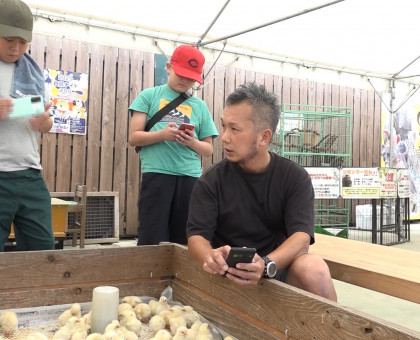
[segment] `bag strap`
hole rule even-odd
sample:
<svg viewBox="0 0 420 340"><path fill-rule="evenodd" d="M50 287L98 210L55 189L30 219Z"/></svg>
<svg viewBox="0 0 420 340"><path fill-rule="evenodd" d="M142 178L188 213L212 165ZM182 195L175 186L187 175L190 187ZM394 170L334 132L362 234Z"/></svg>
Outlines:
<svg viewBox="0 0 420 340"><path fill-rule="evenodd" d="M159 121L168 113L190 97L191 97L191 94L187 92L183 92L177 97L158 111L147 123L144 131L148 132L155 124ZM140 152L141 146L136 146L135 150L138 154L139 150Z"/></svg>

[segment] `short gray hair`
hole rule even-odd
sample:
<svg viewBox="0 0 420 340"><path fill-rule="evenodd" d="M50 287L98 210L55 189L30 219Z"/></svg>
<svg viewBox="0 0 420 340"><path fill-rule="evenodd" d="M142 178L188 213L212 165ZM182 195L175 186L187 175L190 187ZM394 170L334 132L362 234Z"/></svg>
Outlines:
<svg viewBox="0 0 420 340"><path fill-rule="evenodd" d="M256 132L266 128L270 128L274 135L278 124L280 113L280 104L277 95L268 91L267 90L264 85L259 85L254 82L249 82L238 87L227 97L226 106L239 104L245 101L251 104L253 108L253 113L251 119L255 126Z"/></svg>

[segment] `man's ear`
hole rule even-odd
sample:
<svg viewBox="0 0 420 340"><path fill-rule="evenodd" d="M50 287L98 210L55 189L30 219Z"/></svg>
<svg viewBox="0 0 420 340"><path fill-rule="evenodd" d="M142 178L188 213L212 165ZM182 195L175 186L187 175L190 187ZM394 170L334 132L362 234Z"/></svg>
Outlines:
<svg viewBox="0 0 420 340"><path fill-rule="evenodd" d="M269 129L265 129L261 131L260 132L260 144L265 146L266 145L268 146L270 144L271 138L273 134L271 130Z"/></svg>

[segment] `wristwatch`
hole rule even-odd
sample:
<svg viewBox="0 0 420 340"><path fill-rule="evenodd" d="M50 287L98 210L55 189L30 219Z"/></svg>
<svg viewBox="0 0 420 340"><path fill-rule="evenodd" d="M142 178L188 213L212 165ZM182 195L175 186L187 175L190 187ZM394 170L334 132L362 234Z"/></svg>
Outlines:
<svg viewBox="0 0 420 340"><path fill-rule="evenodd" d="M264 256L263 259L265 263L264 272L263 276L266 278L273 278L276 274L277 270L275 262L274 262L266 256Z"/></svg>

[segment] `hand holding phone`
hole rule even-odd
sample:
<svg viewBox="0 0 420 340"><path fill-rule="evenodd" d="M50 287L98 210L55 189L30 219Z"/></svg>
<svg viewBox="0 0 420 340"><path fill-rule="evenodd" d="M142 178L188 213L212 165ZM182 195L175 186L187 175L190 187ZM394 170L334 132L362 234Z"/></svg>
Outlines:
<svg viewBox="0 0 420 340"><path fill-rule="evenodd" d="M13 111L10 113L9 118L19 118L36 115L43 114L44 112L44 104L42 96L38 95L36 96L31 96L19 98L13 98Z"/></svg>
<svg viewBox="0 0 420 340"><path fill-rule="evenodd" d="M230 251L226 260L226 262L229 267L233 267L236 268L236 264L241 263L251 263L253 259L256 252L256 248L236 247L232 247Z"/></svg>

